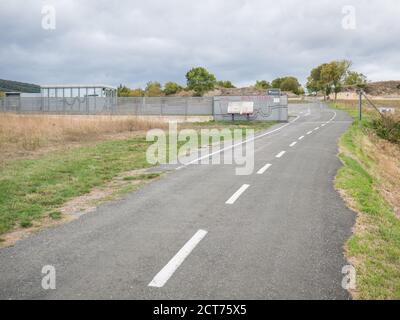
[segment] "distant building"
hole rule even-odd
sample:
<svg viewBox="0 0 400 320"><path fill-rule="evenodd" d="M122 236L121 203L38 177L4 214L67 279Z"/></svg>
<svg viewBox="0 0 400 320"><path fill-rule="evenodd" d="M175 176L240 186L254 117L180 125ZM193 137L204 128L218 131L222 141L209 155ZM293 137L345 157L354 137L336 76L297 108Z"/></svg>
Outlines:
<svg viewBox="0 0 400 320"><path fill-rule="evenodd" d="M0 100L0 110L15 112L28 112L33 113L38 112L80 114L86 114L109 113L114 111L117 105L117 88L106 85L78 85L41 85L39 93L29 93L14 91L5 92L5 98Z"/></svg>
<svg viewBox="0 0 400 320"><path fill-rule="evenodd" d="M52 84L54 85L41 85L40 87L41 95L38 95L44 98L66 98L87 97L92 96L99 97L110 98L114 101L117 97L117 88L112 86L100 84L96 84L82 85L78 84L62 85Z"/></svg>
<svg viewBox="0 0 400 320"><path fill-rule="evenodd" d="M117 107L117 88L112 86L100 84L71 84L67 85L53 84L51 85L40 85L40 91L41 103L40 110L50 112L88 113L109 112Z"/></svg>

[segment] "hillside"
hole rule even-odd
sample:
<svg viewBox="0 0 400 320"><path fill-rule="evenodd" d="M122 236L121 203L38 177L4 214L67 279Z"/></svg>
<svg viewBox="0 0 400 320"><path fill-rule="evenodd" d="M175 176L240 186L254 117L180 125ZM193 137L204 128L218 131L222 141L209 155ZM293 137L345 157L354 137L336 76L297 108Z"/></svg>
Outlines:
<svg viewBox="0 0 400 320"><path fill-rule="evenodd" d="M253 87L244 87L242 88L218 88L205 94L205 96L245 96L260 95L264 95L266 94L266 90L260 90Z"/></svg>
<svg viewBox="0 0 400 320"><path fill-rule="evenodd" d="M25 83L14 81L0 79L0 91L5 92L16 92L35 93L39 93L40 91L40 86L33 84Z"/></svg>
<svg viewBox="0 0 400 320"><path fill-rule="evenodd" d="M386 99L391 100L396 99L396 100L400 98L400 81L381 81L377 82L371 82L366 85L364 91L372 98L377 99L381 99L385 100ZM340 100L357 100L358 96L357 92L358 88L355 86L347 86L343 88L342 92L338 93L337 98ZM334 94L331 94L329 98L334 99Z"/></svg>
<svg viewBox="0 0 400 320"><path fill-rule="evenodd" d="M400 96L400 81L382 81L380 82L375 82L369 83L365 89L366 92L371 95L376 96Z"/></svg>

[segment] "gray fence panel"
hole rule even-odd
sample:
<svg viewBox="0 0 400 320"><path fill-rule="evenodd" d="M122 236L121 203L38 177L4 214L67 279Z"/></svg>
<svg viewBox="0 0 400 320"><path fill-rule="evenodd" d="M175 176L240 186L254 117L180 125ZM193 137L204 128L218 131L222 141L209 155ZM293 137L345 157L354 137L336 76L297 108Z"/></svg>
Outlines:
<svg viewBox="0 0 400 320"><path fill-rule="evenodd" d="M6 112L5 107L5 98L1 97L0 98L0 112Z"/></svg>
<svg viewBox="0 0 400 320"><path fill-rule="evenodd" d="M198 115L212 115L213 107L213 99L209 97L119 97L116 114L153 115L151 116L175 116Z"/></svg>
<svg viewBox="0 0 400 320"><path fill-rule="evenodd" d="M213 115L213 98L211 97L190 97L188 101L188 114L193 115Z"/></svg>

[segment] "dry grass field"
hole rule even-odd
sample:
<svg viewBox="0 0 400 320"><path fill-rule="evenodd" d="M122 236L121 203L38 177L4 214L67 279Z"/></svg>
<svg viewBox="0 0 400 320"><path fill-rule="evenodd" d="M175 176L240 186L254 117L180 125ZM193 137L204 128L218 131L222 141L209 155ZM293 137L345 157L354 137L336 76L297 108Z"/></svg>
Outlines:
<svg viewBox="0 0 400 320"><path fill-rule="evenodd" d="M378 107L391 107L395 108L397 113L400 113L400 100L389 100L371 99L372 102ZM349 108L357 106L358 102L358 100L337 100L336 103L339 104L343 105ZM367 109L367 110L372 109L372 106L365 101L365 99L364 98L363 107Z"/></svg>
<svg viewBox="0 0 400 320"><path fill-rule="evenodd" d="M167 123L153 119L147 119L125 116L77 116L43 115L25 115L4 113L0 115L0 150L2 151L0 155L0 162L20 156L26 156L41 149L60 146L64 147L71 144L75 144L111 139L123 135L131 135L134 133L139 133L154 128L167 128Z"/></svg>

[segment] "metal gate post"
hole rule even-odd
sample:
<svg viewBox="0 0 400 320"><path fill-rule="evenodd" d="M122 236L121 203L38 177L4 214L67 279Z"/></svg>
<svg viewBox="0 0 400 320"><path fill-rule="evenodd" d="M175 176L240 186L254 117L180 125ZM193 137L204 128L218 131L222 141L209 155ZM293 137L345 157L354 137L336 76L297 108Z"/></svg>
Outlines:
<svg viewBox="0 0 400 320"><path fill-rule="evenodd" d="M81 97L80 86L78 89L78 103L79 113L81 113L81 104L80 95Z"/></svg>
<svg viewBox="0 0 400 320"><path fill-rule="evenodd" d="M214 122L215 120L215 98L216 100L215 95L212 99L212 115Z"/></svg>
<svg viewBox="0 0 400 320"><path fill-rule="evenodd" d="M63 95L63 112L65 115L65 88L62 89Z"/></svg>
<svg viewBox="0 0 400 320"><path fill-rule="evenodd" d="M89 97L88 88L86 88L86 98L85 96L86 104L86 113L89 114L90 108L89 101Z"/></svg>

